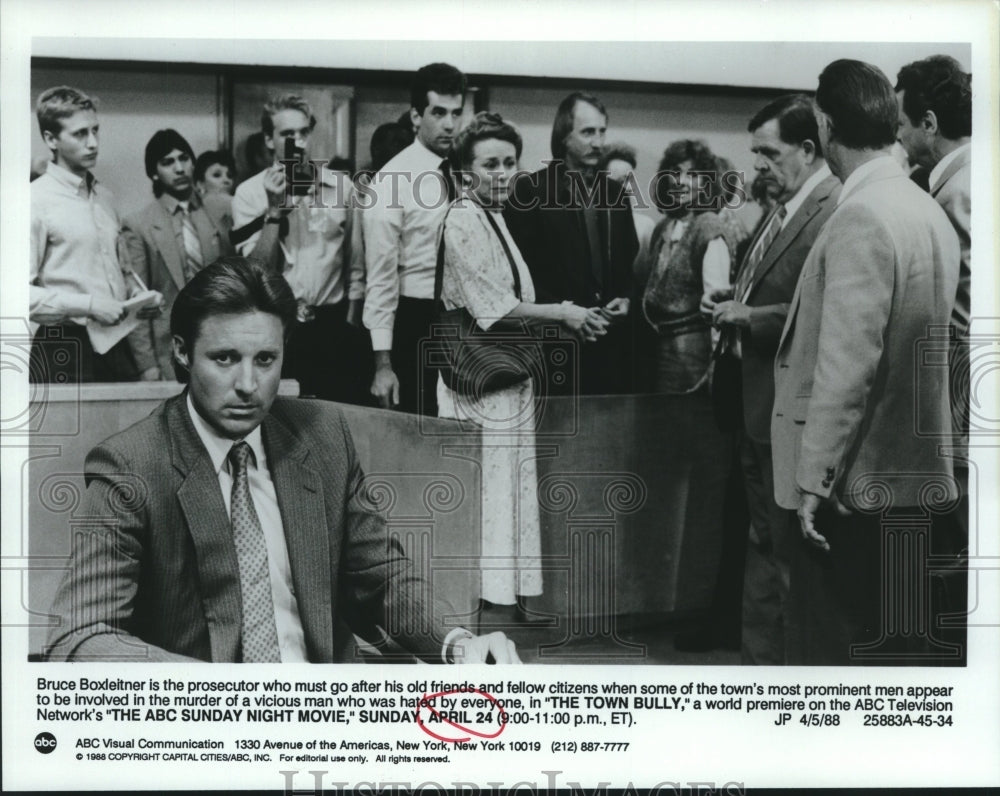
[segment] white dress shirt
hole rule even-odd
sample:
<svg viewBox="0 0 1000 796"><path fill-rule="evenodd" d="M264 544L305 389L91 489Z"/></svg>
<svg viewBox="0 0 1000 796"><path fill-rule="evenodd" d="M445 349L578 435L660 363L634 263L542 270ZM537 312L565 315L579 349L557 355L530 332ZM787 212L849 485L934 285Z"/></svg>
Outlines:
<svg viewBox="0 0 1000 796"><path fill-rule="evenodd" d="M309 306L337 305L346 294L351 301L364 296L363 265L360 252L355 252L351 245L353 220L352 205L353 184L346 174L325 169L322 173L323 193L319 198L326 207L312 206L313 199L295 196L296 208L288 214L289 233L279 242L284 260L284 276L297 300ZM269 209L263 171L238 185L232 204L233 228L237 230L265 215ZM260 236L258 231L235 246L241 255L250 256Z"/></svg>
<svg viewBox="0 0 1000 796"><path fill-rule="evenodd" d="M366 291L363 318L365 326L370 330L374 351L391 351L395 316L400 296L422 299L433 299L438 244L441 227L450 204L440 168L443 158L429 150L417 139L393 158L377 173L362 202L362 215L366 270Z"/></svg>
<svg viewBox="0 0 1000 796"><path fill-rule="evenodd" d="M118 249L119 221L109 194L91 174L79 177L55 162L49 162L45 173L31 184L30 287L29 319L35 324L52 324L68 321L85 325L93 296L124 300L128 294Z"/></svg>
<svg viewBox="0 0 1000 796"><path fill-rule="evenodd" d="M308 661L304 633L297 605L283 526L274 485L270 475L263 443L259 425L245 439L254 454L248 470L248 478L250 494L264 534L279 647L282 663ZM234 441L220 436L199 415L188 394L187 408L197 433L208 453L217 476L227 514L231 513L231 495L233 483L228 457Z"/></svg>

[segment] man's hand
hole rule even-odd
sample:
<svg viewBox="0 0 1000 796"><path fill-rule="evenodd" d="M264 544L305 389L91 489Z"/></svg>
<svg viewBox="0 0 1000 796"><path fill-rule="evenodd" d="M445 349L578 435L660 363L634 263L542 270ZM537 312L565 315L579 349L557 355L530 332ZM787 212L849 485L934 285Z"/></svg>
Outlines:
<svg viewBox="0 0 1000 796"><path fill-rule="evenodd" d="M372 395L376 397L383 408L391 408L399 405L399 381L391 366L377 366L370 391Z"/></svg>
<svg viewBox="0 0 1000 796"><path fill-rule="evenodd" d="M284 166L279 163L271 166L265 170L263 178L263 186L267 195L269 209L276 210L285 207L286 187L286 178Z"/></svg>
<svg viewBox="0 0 1000 796"><path fill-rule="evenodd" d="M713 325L717 327L727 325L742 329L750 329L751 308L744 304L733 300L729 300L714 304L712 316Z"/></svg>
<svg viewBox="0 0 1000 796"><path fill-rule="evenodd" d="M604 316L613 322L619 322L627 317L630 309L630 299L623 297L619 297L613 299L604 306L601 311Z"/></svg>
<svg viewBox="0 0 1000 796"><path fill-rule="evenodd" d="M598 336L606 335L609 321L605 317L599 308L586 309L565 300L562 304L562 324L580 340L592 342L596 340Z"/></svg>
<svg viewBox="0 0 1000 796"><path fill-rule="evenodd" d="M521 664L514 642L501 632L494 632L489 634L462 638L455 642L452 656L455 663L463 664L474 663Z"/></svg>
<svg viewBox="0 0 1000 796"><path fill-rule="evenodd" d="M703 294L700 304L700 312L705 321L709 323L713 323L713 314L718 303L733 299L733 292L731 288L726 290L714 291L710 294Z"/></svg>
<svg viewBox="0 0 1000 796"><path fill-rule="evenodd" d="M154 366L147 369L141 373L140 378L141 381L159 381L161 378L161 372L158 366Z"/></svg>
<svg viewBox="0 0 1000 796"><path fill-rule="evenodd" d="M830 546L827 540L815 527L815 521L816 513L825 500L818 495L807 492L800 492L799 505L797 513L803 538L819 549L829 553ZM850 516L851 513L832 492L830 496L826 501L837 514L843 517Z"/></svg>
<svg viewBox="0 0 1000 796"><path fill-rule="evenodd" d="M149 320L160 317L163 311L164 301L163 295L157 292L158 300L156 303L143 307L136 312L136 317L142 320Z"/></svg>
<svg viewBox="0 0 1000 796"><path fill-rule="evenodd" d="M88 317L103 325L111 326L119 323L127 317L128 311L123 302L118 301L114 299L98 296L91 296L91 308L88 313Z"/></svg>

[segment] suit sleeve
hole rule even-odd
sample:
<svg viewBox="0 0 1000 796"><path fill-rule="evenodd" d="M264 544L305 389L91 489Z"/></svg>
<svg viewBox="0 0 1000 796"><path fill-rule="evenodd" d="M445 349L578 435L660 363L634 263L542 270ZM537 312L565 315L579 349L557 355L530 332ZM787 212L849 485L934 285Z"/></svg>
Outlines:
<svg viewBox="0 0 1000 796"><path fill-rule="evenodd" d="M540 207L541 188L537 181L547 181L548 171L538 173L518 175L515 179L509 200L504 210L504 219L509 231L529 269L535 290L537 303L559 303L565 297L552 280L556 262L551 262L545 246L544 220Z"/></svg>
<svg viewBox="0 0 1000 796"><path fill-rule="evenodd" d="M131 268L145 285L151 285L151 270L147 248L133 221L127 219L123 224L121 236ZM127 339L133 353L139 373L158 366L153 320L140 320ZM171 374L161 374L162 378Z"/></svg>
<svg viewBox="0 0 1000 796"><path fill-rule="evenodd" d="M146 643L140 638L134 617L134 608L144 551L144 540L149 528L149 490L157 485L145 483L125 457L106 444L96 448L88 455L85 467L88 485L80 515L101 520L73 534L71 554L51 611L59 622L52 628L44 654L48 661L114 661L157 662L194 660Z"/></svg>
<svg viewBox="0 0 1000 796"><path fill-rule="evenodd" d="M748 340L745 336L744 344L751 344L764 350L772 351L776 349L790 308L790 303L780 303L769 305L750 307L750 323Z"/></svg>
<svg viewBox="0 0 1000 796"><path fill-rule="evenodd" d="M830 245L826 249L824 284L816 363L795 481L801 490L827 497L843 473L842 464L846 451L858 435L870 393L883 353L884 341L895 285L895 252L890 233L865 205L853 204L842 208L829 232Z"/></svg>
<svg viewBox="0 0 1000 796"><path fill-rule="evenodd" d="M368 492L349 430L341 417L340 423L348 462L348 476L345 495L347 501L340 567L340 604L345 607L344 616L354 632L363 632L365 621L376 620L394 641L428 662L441 662L445 639L444 615L451 612L450 605L431 599L431 585L417 574L398 541L388 536L385 521Z"/></svg>

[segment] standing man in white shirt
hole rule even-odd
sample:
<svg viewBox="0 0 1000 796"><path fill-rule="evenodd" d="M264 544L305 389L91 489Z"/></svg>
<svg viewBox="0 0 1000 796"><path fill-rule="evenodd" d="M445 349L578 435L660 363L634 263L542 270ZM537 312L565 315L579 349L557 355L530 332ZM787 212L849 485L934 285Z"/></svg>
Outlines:
<svg viewBox="0 0 1000 796"><path fill-rule="evenodd" d="M371 392L383 407L398 407L406 412L437 415L436 386L438 372L421 360L421 341L428 336L434 312L433 294L439 235L454 189L446 159L462 119L467 78L455 67L442 63L433 63L419 69L412 84L410 117L416 129L416 139L378 171L370 190L375 196L362 212L367 286L364 309L364 324L370 332L376 364Z"/></svg>
<svg viewBox="0 0 1000 796"><path fill-rule="evenodd" d="M110 194L89 171L96 165L99 147L99 127L95 102L83 92L65 85L44 90L37 101L36 112L41 134L53 157L44 174L31 184L30 321L36 325L30 359L29 377L32 382L108 382L136 380L138 373L126 336L133 324L124 323L129 313L124 301L143 290L119 256L119 220ZM147 318L160 313L155 305L141 313Z"/></svg>
<svg viewBox="0 0 1000 796"><path fill-rule="evenodd" d="M232 206L233 222L232 241L238 253L275 268L287 280L298 303L298 317L286 350L284 377L299 380L301 395L354 404L368 403L363 378L365 341L358 326L364 290L362 260L352 247L352 183L346 174L325 169L325 160L307 164L310 137L317 123L308 102L299 95L287 94L270 99L263 107L261 119L262 131L272 164L237 187ZM284 160L287 140L293 142L301 165L295 167L298 173L309 171L312 182L299 178L291 185Z"/></svg>
<svg viewBox="0 0 1000 796"><path fill-rule="evenodd" d="M742 394L742 406L735 406L734 428L742 427L740 455L751 519L751 532L747 549L743 597L742 662L766 665L784 664L784 614L788 595L791 534L785 511L775 503L769 424L774 400L774 355L803 264L824 223L834 211L841 186L823 157L812 101L805 95L790 93L767 104L748 123L756 172L777 204L760 226L738 271L733 299L714 306L713 323L724 331L722 347L716 363L716 385L723 371L734 373L729 392Z"/></svg>

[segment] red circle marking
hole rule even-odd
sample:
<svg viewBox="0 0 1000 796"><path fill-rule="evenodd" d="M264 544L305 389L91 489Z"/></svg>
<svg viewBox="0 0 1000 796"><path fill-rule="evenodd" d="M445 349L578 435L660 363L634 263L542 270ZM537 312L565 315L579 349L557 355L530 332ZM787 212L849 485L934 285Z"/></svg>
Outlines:
<svg viewBox="0 0 1000 796"><path fill-rule="evenodd" d="M416 715L416 722L423 731L432 737L443 742L458 743L469 741L471 736L487 739L495 738L503 732L507 723L507 715L504 709L497 699L488 693L475 689L458 689L449 691L442 691L422 696L419 700ZM439 710L431 703L438 698L454 694L478 694L488 699L496 706L500 723L498 729L491 733L485 733L465 726L441 714ZM452 738L441 735L433 731L425 723L420 713L423 708L430 710L442 724L447 724L461 732L468 734L464 737L456 737Z"/></svg>

